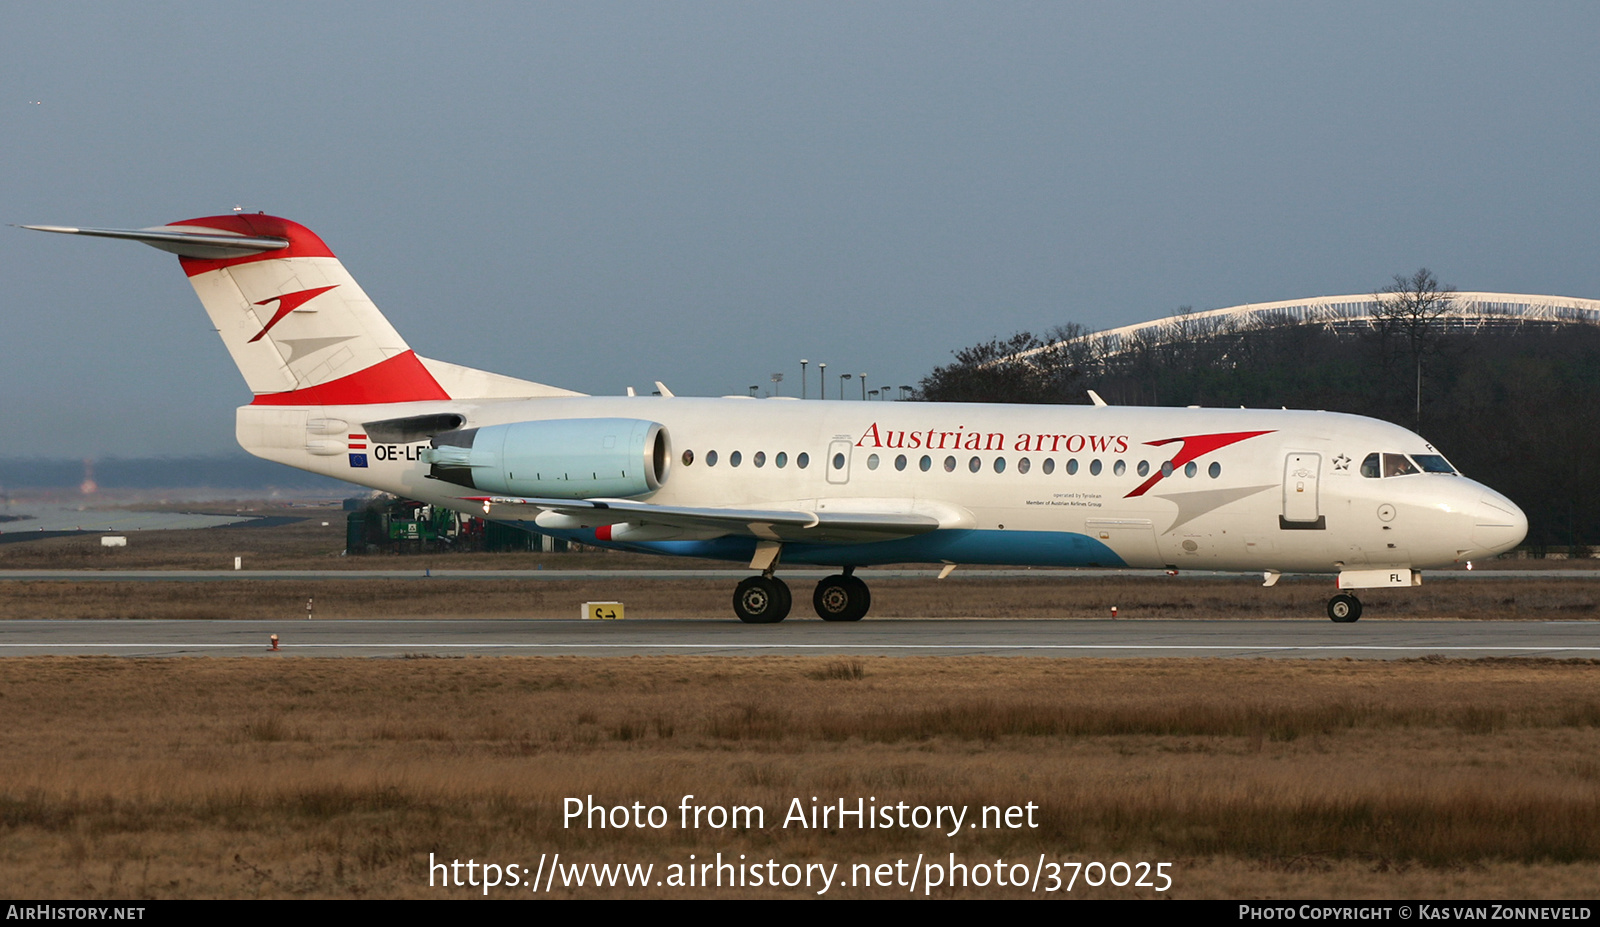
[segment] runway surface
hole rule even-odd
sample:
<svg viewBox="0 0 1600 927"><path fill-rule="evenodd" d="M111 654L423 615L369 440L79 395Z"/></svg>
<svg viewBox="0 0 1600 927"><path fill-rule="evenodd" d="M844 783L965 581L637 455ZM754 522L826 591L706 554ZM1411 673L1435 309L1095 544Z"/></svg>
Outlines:
<svg viewBox="0 0 1600 927"><path fill-rule="evenodd" d="M747 569L463 570L414 568L382 570L134 570L46 569L0 570L1 581L105 581L196 582L236 580L268 581L347 580L407 580L442 579L492 581L498 580L587 581L604 579L633 580L727 580L736 582L753 574ZM1092 569L959 569L952 576L963 579L1029 580L1069 582L1077 578L1136 577L1165 577L1165 570ZM1575 569L1529 570L1427 571L1424 582L1559 579L1579 581L1600 581L1600 570ZM938 575L938 569L863 569L857 573L866 580L893 579L932 579ZM1261 580L1261 572L1183 572L1184 580ZM780 575L788 581L817 580L838 571L823 569L784 569ZM1318 578L1332 584L1331 574L1285 574L1283 579Z"/></svg>
<svg viewBox="0 0 1600 927"><path fill-rule="evenodd" d="M1600 621L1505 622L1365 620L1348 626L1322 620L1124 620L869 620L850 625L798 619L771 626L744 625L730 619L621 621L428 619L340 621L188 621L166 620L85 621L10 621L0 624L0 656L96 654L135 657L353 657L571 655L587 656L704 655L708 656L811 655L1105 657L1211 657L1392 659L1436 655L1457 658L1495 657L1600 658ZM279 635L281 652L268 649L271 634Z"/></svg>

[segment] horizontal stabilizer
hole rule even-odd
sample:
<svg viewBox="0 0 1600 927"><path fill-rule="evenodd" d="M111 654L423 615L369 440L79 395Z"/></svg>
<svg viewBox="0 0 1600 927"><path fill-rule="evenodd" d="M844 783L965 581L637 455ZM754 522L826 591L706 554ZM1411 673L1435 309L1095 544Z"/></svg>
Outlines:
<svg viewBox="0 0 1600 927"><path fill-rule="evenodd" d="M286 238L249 236L210 228L175 226L162 226L133 230L67 227L44 225L23 225L25 229L48 232L140 241L153 247L185 257L205 259L224 259L288 248L290 243Z"/></svg>

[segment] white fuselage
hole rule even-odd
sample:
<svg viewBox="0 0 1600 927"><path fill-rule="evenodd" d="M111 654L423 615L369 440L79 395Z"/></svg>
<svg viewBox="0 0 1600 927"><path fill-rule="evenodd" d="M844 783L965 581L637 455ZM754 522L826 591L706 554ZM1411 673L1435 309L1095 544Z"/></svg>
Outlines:
<svg viewBox="0 0 1600 927"><path fill-rule="evenodd" d="M1514 504L1486 486L1456 474L1423 472L1382 478L1361 475L1358 464L1370 454L1437 454L1421 437L1395 425L1348 414L1298 411L623 397L583 397L318 407L242 406L237 435L243 448L261 457L464 512L483 514L482 495L429 476L426 439L406 444L375 444L365 439L365 422L444 411L462 413L467 428L540 420L606 418L645 420L663 425L671 447L659 490L635 498L657 505L921 514L938 520L940 529L916 538L785 550L784 561L853 565L889 562L1011 563L1312 572L1434 568L1507 550L1525 536L1526 518ZM755 542L702 530L636 534L613 546L744 560ZM592 532L533 524L536 512L496 507L490 517L601 544Z"/></svg>

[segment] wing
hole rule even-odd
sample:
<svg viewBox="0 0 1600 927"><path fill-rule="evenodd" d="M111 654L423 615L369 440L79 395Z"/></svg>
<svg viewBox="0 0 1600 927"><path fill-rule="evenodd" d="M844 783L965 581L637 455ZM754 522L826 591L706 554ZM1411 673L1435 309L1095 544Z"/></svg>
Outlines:
<svg viewBox="0 0 1600 927"><path fill-rule="evenodd" d="M940 528L941 520L931 515L908 512L869 512L744 509L671 506L621 500L588 500L487 496L463 498L483 504L486 514L501 506L494 515L512 520L534 521L540 527L568 530L626 523L631 526L675 528L707 536L749 536L760 540L847 544L894 539L927 533ZM531 507L528 515L511 514L505 507Z"/></svg>

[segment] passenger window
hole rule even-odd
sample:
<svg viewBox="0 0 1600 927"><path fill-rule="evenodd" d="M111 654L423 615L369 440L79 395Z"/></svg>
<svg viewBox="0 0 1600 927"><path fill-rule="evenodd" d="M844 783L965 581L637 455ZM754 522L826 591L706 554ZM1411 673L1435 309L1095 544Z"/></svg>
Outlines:
<svg viewBox="0 0 1600 927"><path fill-rule="evenodd" d="M907 465L907 459L905 455L897 455L895 462L895 467L897 471L903 471Z"/></svg>
<svg viewBox="0 0 1600 927"><path fill-rule="evenodd" d="M1147 476L1149 472L1149 465L1148 461L1141 460L1138 464L1136 470L1138 476L1143 477Z"/></svg>
<svg viewBox="0 0 1600 927"><path fill-rule="evenodd" d="M975 473L981 469L981 459L975 456L969 460L969 471Z"/></svg>
<svg viewBox="0 0 1600 927"><path fill-rule="evenodd" d="M1049 475L1053 473L1055 467L1053 458L1048 458L1043 462L1042 469L1044 474Z"/></svg>
<svg viewBox="0 0 1600 927"><path fill-rule="evenodd" d="M1184 473L1186 477L1191 478L1195 477L1198 471L1198 464L1192 461L1184 465Z"/></svg>
<svg viewBox="0 0 1600 927"><path fill-rule="evenodd" d="M923 455L919 462L919 466L922 471L925 472L930 471L932 463L931 458L927 455Z"/></svg>
<svg viewBox="0 0 1600 927"><path fill-rule="evenodd" d="M1018 460L1017 471L1020 474L1025 474L1029 472L1031 465L1028 458L1025 457Z"/></svg>
<svg viewBox="0 0 1600 927"><path fill-rule="evenodd" d="M1172 462L1169 460L1163 462L1161 465L1161 473L1163 478L1170 477L1174 471Z"/></svg>
<svg viewBox="0 0 1600 927"><path fill-rule="evenodd" d="M1065 470L1068 475L1075 475L1079 468L1078 462L1074 457L1067 462Z"/></svg>
<svg viewBox="0 0 1600 927"><path fill-rule="evenodd" d="M1091 475L1099 476L1102 466L1100 459L1095 459L1091 461L1089 470Z"/></svg>
<svg viewBox="0 0 1600 927"><path fill-rule="evenodd" d="M809 457L806 452L802 452L796 456L796 464L798 468L805 469L809 463Z"/></svg>
<svg viewBox="0 0 1600 927"><path fill-rule="evenodd" d="M752 461L755 467L759 468L763 467L766 461L766 456L764 451L758 451L753 456Z"/></svg>
<svg viewBox="0 0 1600 927"><path fill-rule="evenodd" d="M1207 470L1210 478L1215 479L1219 477L1221 472L1221 467L1219 462L1212 462Z"/></svg>
<svg viewBox="0 0 1600 927"><path fill-rule="evenodd" d="M1003 457L997 457L994 462L993 466L995 473L1000 473L1004 471L1007 463Z"/></svg>
<svg viewBox="0 0 1600 927"><path fill-rule="evenodd" d="M694 452L691 450L684 450L682 457L682 462L685 467L692 464L694 460Z"/></svg>
<svg viewBox="0 0 1600 927"><path fill-rule="evenodd" d="M786 452L779 452L775 457L774 461L776 466L779 468L783 468L787 465L788 457Z"/></svg>
<svg viewBox="0 0 1600 927"><path fill-rule="evenodd" d="M1380 467L1380 455L1375 452L1366 456L1360 467L1360 472L1363 477L1370 478L1380 478L1381 474Z"/></svg>
<svg viewBox="0 0 1600 927"><path fill-rule="evenodd" d="M1119 459L1113 464L1113 474L1120 477L1126 473L1126 461Z"/></svg>
<svg viewBox="0 0 1600 927"><path fill-rule="evenodd" d="M879 464L879 456L876 454L870 454L867 463L868 470L876 470ZM842 459L842 454L838 456Z"/></svg>
<svg viewBox="0 0 1600 927"><path fill-rule="evenodd" d="M714 449L706 453L705 463L709 467L713 467L717 464L718 454Z"/></svg>
<svg viewBox="0 0 1600 927"><path fill-rule="evenodd" d="M944 462L944 468L946 472L954 472L957 464L956 459L952 456L947 456Z"/></svg>
<svg viewBox="0 0 1600 927"><path fill-rule="evenodd" d="M1383 458L1383 472L1385 478L1413 474L1419 472L1407 457L1402 454L1384 453Z"/></svg>
<svg viewBox="0 0 1600 927"><path fill-rule="evenodd" d="M729 463L731 467L738 467L743 459L740 451L733 451L729 457Z"/></svg>
<svg viewBox="0 0 1600 927"><path fill-rule="evenodd" d="M833 456L832 463L833 470L843 470L845 463L845 456L841 453L837 453Z"/></svg>

